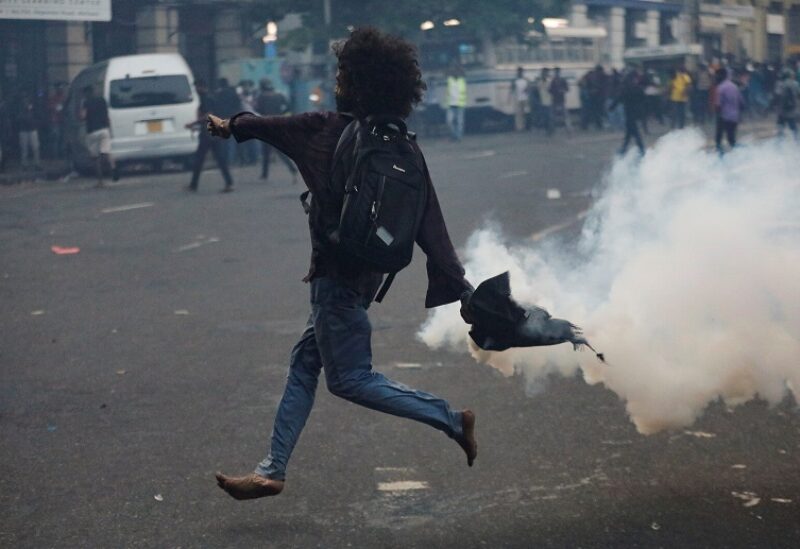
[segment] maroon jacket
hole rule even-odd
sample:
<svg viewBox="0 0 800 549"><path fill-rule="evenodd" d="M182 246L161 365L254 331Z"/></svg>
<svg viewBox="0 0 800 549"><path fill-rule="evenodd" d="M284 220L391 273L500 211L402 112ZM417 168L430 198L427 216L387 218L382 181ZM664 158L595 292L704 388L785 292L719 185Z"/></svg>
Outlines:
<svg viewBox="0 0 800 549"><path fill-rule="evenodd" d="M280 150L295 162L312 196L326 194L320 191L328 186L331 174L333 154L341 134L351 119L338 113L330 112L316 112L287 116L259 116L249 113L241 113L232 118L230 125L232 135L239 142L254 138L261 140ZM471 287L464 277L464 271L451 242L431 179L426 166L425 171L428 183L428 200L417 238L417 243L427 255L428 287L425 304L427 308L435 307L459 300L462 294ZM379 273L353 270L353 266L345 264L315 241L312 230L312 255L309 273L304 280L309 281L316 277L329 276L338 278L364 295L373 298L380 285L383 276Z"/></svg>

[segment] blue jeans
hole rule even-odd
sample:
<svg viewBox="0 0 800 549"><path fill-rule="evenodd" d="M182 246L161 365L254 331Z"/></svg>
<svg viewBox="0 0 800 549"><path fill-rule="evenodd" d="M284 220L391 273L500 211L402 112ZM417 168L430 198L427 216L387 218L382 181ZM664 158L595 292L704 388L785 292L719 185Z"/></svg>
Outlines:
<svg viewBox="0 0 800 549"><path fill-rule="evenodd" d="M450 106L447 111L447 123L451 132L451 136L454 140L459 141L463 138L464 132L464 118L465 108L462 107Z"/></svg>
<svg viewBox="0 0 800 549"><path fill-rule="evenodd" d="M295 346L291 354L287 383L275 418L268 456L256 467L255 474L283 481L288 462L312 408L320 372L324 369L328 389L335 395L368 408L425 423L454 438L462 435L462 414L452 410L445 400L393 381L372 369L371 328L366 309L369 303L357 292L330 278L318 278L311 282L311 314L301 339Z"/></svg>

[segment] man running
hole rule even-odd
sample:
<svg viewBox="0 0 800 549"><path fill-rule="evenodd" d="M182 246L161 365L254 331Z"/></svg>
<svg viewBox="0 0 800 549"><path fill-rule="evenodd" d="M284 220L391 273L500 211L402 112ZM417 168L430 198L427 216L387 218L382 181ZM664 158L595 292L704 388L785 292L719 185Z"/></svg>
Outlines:
<svg viewBox="0 0 800 549"><path fill-rule="evenodd" d="M309 218L312 246L311 270L305 280L311 285L311 313L304 332L291 354L287 383L275 418L268 455L249 476L231 477L217 472L217 484L235 499L250 499L276 495L283 490L288 462L312 408L319 375L324 370L328 389L335 395L368 408L425 423L445 433L462 447L470 467L478 453L474 435L475 415L469 410L455 411L445 400L395 382L372 369L371 329L366 310L381 284L382 276L341 258L321 234L323 211L330 206L333 155L342 132L352 119L346 112L361 120L376 114L406 118L421 99L424 88L413 45L367 27L355 30L346 42L335 47L338 63L336 94L337 112L318 112L287 116L258 116L244 112L225 120L209 115L209 133L224 138L232 136L239 142L254 138L269 143L294 161L313 196ZM425 304L428 309L467 298L472 290L452 244L426 167L427 201L416 241L427 256L428 287Z"/></svg>

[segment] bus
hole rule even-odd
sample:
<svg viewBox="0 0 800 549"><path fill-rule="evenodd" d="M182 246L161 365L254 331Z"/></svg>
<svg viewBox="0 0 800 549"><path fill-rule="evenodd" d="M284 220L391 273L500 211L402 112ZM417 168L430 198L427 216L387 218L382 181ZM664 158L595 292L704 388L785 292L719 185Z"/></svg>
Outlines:
<svg viewBox="0 0 800 549"><path fill-rule="evenodd" d="M445 112L447 69L454 60L461 64L466 74L468 97L465 115L467 131L483 131L513 128L514 104L510 89L518 67L522 67L526 78L533 82L539 75L542 69L559 67L570 88L565 99L567 110L580 109L578 82L583 75L597 65L607 62L604 45L606 30L601 27L587 27L579 28L561 27L548 29L546 34L531 32L525 42L512 40L495 43L489 43L458 34L447 40L424 40L420 46L421 65L428 89L415 121L423 133L430 133L436 125L444 123Z"/></svg>

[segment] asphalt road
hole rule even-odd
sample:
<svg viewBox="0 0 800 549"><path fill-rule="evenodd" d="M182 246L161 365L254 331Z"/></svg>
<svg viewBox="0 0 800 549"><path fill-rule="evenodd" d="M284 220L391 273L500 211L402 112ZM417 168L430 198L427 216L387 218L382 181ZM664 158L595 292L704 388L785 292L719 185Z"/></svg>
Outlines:
<svg viewBox="0 0 800 549"><path fill-rule="evenodd" d="M800 547L800 417L790 403L771 410L757 402L729 411L715 404L690 431L638 436L615 394L577 379L551 378L545 391L529 397L520 377L505 378L465 355L430 351L414 338L422 321L425 279L422 257L399 276L384 304L372 307L376 368L405 383L435 393L477 412L480 455L470 470L456 444L426 426L368 411L329 395L321 382L316 405L291 463L285 493L270 500L235 502L216 487L213 472L246 473L262 458L285 375L288 353L302 330L309 308L304 276L309 252L306 221L286 169L276 162L273 181L262 183L254 167L235 170L237 192L221 195L218 171L206 171L196 195L183 190L188 174L132 174L106 189L94 189L87 179L0 187L0 547L365 547ZM511 238L525 238L557 225L565 246L580 227L574 217L590 205L591 190L609 164L620 135L590 133L548 142L539 136L505 134L468 138L464 143L422 142L454 242L459 246L487 220L499 222ZM78 254L56 256L50 246L80 247ZM547 200L546 189L559 188L561 199Z"/></svg>

